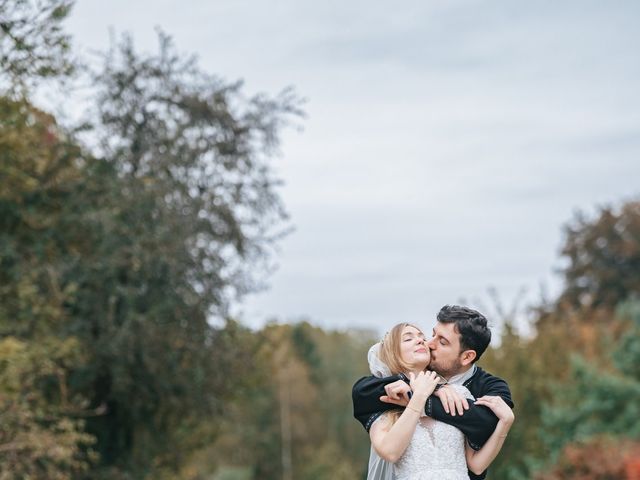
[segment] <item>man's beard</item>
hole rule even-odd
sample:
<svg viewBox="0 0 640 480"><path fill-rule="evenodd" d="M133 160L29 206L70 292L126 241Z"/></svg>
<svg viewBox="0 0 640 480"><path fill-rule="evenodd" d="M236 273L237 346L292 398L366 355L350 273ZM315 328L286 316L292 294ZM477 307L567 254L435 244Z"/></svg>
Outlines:
<svg viewBox="0 0 640 480"><path fill-rule="evenodd" d="M462 367L461 361L457 358L456 359L446 363L436 360L432 359L430 365L430 369L434 371L444 378L448 379L455 375L459 374Z"/></svg>

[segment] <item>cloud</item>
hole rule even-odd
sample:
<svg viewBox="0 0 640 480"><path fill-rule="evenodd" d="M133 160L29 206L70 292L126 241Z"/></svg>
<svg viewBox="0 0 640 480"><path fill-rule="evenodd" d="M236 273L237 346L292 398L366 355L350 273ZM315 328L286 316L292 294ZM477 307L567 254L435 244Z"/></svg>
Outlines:
<svg viewBox="0 0 640 480"><path fill-rule="evenodd" d="M306 316L325 326L370 326L383 329L400 320L429 321L443 303L486 298L487 287L496 286L508 303L522 285L529 287L529 301L534 301L541 281L556 290L561 282L553 274L562 240L561 226L576 208L590 209L598 203L619 201L638 194L640 139L640 93L636 85L640 70L637 48L639 2L470 0L386 2L336 2L235 0L178 4L174 1L104 2L78 2L71 25L79 43L94 47L107 44L107 25L130 31L146 50L155 46L155 24L174 34L179 50L197 53L206 69L230 79L245 77L248 89L274 92L291 83L309 100L304 133L285 133L282 157L274 162L286 184L282 191L297 231L283 242L279 270L271 279L272 289L251 297L240 307L247 322L257 327L272 316L288 319Z"/></svg>

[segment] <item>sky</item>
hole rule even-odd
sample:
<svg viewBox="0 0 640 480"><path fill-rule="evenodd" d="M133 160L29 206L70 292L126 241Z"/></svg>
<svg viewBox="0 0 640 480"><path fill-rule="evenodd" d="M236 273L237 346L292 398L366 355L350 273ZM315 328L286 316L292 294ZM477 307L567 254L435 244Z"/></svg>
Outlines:
<svg viewBox="0 0 640 480"><path fill-rule="evenodd" d="M257 329L272 319L291 321L306 319L325 328L368 328L383 332L399 321L411 321L429 330L441 305L464 302L486 311L498 332L500 325L487 289L494 288L507 308L524 288L520 320L524 330L525 306L539 301L542 287L551 298L561 285L563 226L580 210L593 214L600 205L618 205L640 194L640 56L639 1L408 0L398 3L372 1L244 0L78 0L67 25L77 49L88 55L109 45L110 31L131 33L139 50L154 51L157 45L156 26L173 36L178 51L197 55L202 69L230 80L244 79L246 93L266 92L273 95L290 85L306 100L301 127L284 131L280 153L272 165L284 184L280 192L295 230L279 244L278 270L268 278L269 289L248 297L232 311L244 322Z"/></svg>

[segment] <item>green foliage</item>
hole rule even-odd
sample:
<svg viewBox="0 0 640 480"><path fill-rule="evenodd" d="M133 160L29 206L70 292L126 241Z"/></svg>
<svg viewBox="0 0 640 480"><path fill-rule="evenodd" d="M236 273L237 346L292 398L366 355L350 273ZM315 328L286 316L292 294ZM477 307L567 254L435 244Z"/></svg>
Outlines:
<svg viewBox="0 0 640 480"><path fill-rule="evenodd" d="M509 383L515 405L516 420L500 454L490 467L491 478L502 479L528 479L537 459L546 455L545 445L541 442L536 428L531 428L539 423L541 412L541 399L548 397L550 388L549 379L562 374L563 359L558 357L565 351L556 347L562 335L556 334L546 334L544 342L538 342L534 339L524 338L518 335L511 324L505 324L499 348L490 348L481 359L482 367L504 379Z"/></svg>
<svg viewBox="0 0 640 480"><path fill-rule="evenodd" d="M0 432L1 478L72 478L87 470L94 457L90 448L95 439L84 431L84 417L94 414L88 408L87 398L72 388L70 378L74 369L86 361L87 353L79 339L72 335L60 335L68 318L64 303L74 295L74 284L60 282L65 268L64 255L59 247L67 233L58 223L68 210L69 200L82 184L81 171L75 162L80 150L65 138L52 117L36 109L27 102L0 98L0 176L3 180L3 188L0 192L0 390L0 408L4 418Z"/></svg>
<svg viewBox="0 0 640 480"><path fill-rule="evenodd" d="M0 479L140 479L334 479L363 477L369 450L369 438L352 416L350 389L355 379L366 374L366 350L376 339L369 331L326 331L303 321L290 326L273 323L256 332L228 318L229 305L263 286L265 274L272 269L275 242L287 231L287 219L271 164L282 128L301 114L299 100L289 88L274 97L244 95L241 82L229 83L202 71L195 60L178 54L164 33L157 54L140 55L126 36L105 55L103 67L93 76L97 94L84 138L29 102L29 90L45 79L68 79L74 63L62 25L73 3L67 0L0 0L0 416ZM550 478L573 478L576 463L607 464L607 472L629 471L611 445L621 438L633 453L640 437L640 325L640 204L635 200L616 209L604 207L593 221L579 216L566 229L566 286L558 299L536 308L535 336L523 339L507 324L501 346L486 353L481 364L510 383L516 404L516 424L490 473L494 479L524 479L548 473ZM613 453L591 462L600 446ZM220 328L210 322L226 319Z"/></svg>
<svg viewBox="0 0 640 480"><path fill-rule="evenodd" d="M70 38L62 29L62 23L68 15L74 2L70 0L0 0L0 88L8 92L18 93L35 84L42 78L63 78L71 74L74 68L74 62L70 55Z"/></svg>
<svg viewBox="0 0 640 480"><path fill-rule="evenodd" d="M637 272L640 271L640 201L625 203L620 209L602 208L597 219L589 220L583 215L577 215L573 222L565 228L566 240L562 253L570 263L564 271L566 285L559 301L575 307L581 306L614 308L634 294L640 294L640 277Z"/></svg>
<svg viewBox="0 0 640 480"><path fill-rule="evenodd" d="M93 457L90 447L93 443L93 437L84 433L81 415L85 413L83 400L69 391L67 375L70 366L79 361L82 356L79 343L72 339L57 341L50 339L40 339L28 343L13 337L5 337L0 343L0 409L2 415L2 426L0 430L0 460L2 467L0 478L69 479L86 471Z"/></svg>
<svg viewBox="0 0 640 480"><path fill-rule="evenodd" d="M233 467L251 466L253 478L288 478L303 479L356 478L363 475L369 452L367 435L352 417L350 389L355 377L366 374L366 352L374 338L368 332L328 332L304 322L292 325L270 324L254 334L246 331L239 337L237 345L254 352L253 357L244 360L243 373L234 380L234 401L226 405L218 424L219 429L216 441L193 456L187 469L192 474L181 478L197 478L213 472L224 472Z"/></svg>
<svg viewBox="0 0 640 480"><path fill-rule="evenodd" d="M96 81L102 86L98 99L99 111L94 133L100 136L103 159L95 162L101 190L91 191L82 217L84 248L76 252L67 276L83 294L68 304L70 330L93 348L92 360L74 373L76 387L90 396L93 407L105 406L107 414L89 421L88 430L97 436L100 455L106 465L115 464L125 470L147 468L180 460L163 452L168 450L163 436L197 422L197 418L218 412L226 385L218 333L209 324L209 317L225 315L230 301L255 288L254 272L268 259L274 229L285 219L269 166L267 150L277 144L277 135L285 114L292 112L291 97L271 100L261 96L244 103L239 85L229 86L202 73L193 61L182 62L163 36L158 56L138 57L128 39L112 51Z"/></svg>
<svg viewBox="0 0 640 480"><path fill-rule="evenodd" d="M619 438L640 439L640 405L634 400L640 398L640 379L637 375L637 366L640 338L640 325L638 314L640 304L637 300L627 302L618 309L618 321L627 321L627 330L608 354L608 360L595 364L576 354L572 357L570 381L556 386L549 402L544 405L541 435L552 454L552 459L557 459L567 445L586 442L601 435L615 436ZM628 322L630 314L632 322Z"/></svg>
<svg viewBox="0 0 640 480"><path fill-rule="evenodd" d="M580 215L568 228L563 254L570 260L565 272L565 289L555 300L534 308L536 334L530 338L521 338L507 324L500 348L488 351L482 361L486 368L508 380L516 403L516 422L502 451L491 468L491 477L501 479L524 479L547 473L551 476L550 464L556 459L564 465L562 472L571 470L565 464L582 458L571 452L583 452L581 445L600 435L611 435L615 438L637 438L639 431L637 402L630 400L640 396L637 367L640 336L638 328L640 305L632 300L619 304L623 299L633 299L638 290L637 253L640 249L638 202L630 202L617 209L602 209L596 219L588 220Z"/></svg>
<svg viewBox="0 0 640 480"><path fill-rule="evenodd" d="M180 469L189 453L210 442L218 431L213 424L202 426L202 418L219 415L230 394L226 387L229 376L241 370L232 351L234 328L215 329L209 319L224 316L230 302L257 288L286 217L269 163L287 116L296 113L296 100L290 90L273 99L260 95L245 101L240 84L228 85L201 72L194 61L182 62L171 48L168 37L161 36L161 53L139 58L129 40L113 49L96 81L100 91L91 138L98 139L97 158L51 116L35 108L25 99L0 98L0 225L0 334L24 341L30 350L34 342L76 342L84 355L65 365L60 374L69 398L80 399L81 424L62 414L67 436L79 451L93 437L100 465L93 465L92 477L142 477L155 471L170 474ZM22 32L34 44L24 43L25 55L39 56L37 33L59 33L56 26L35 26ZM30 16L31 3L19 2L2 14ZM54 23L66 16L65 8L38 12ZM15 461L25 466L31 458L19 451ZM67 475L71 467L56 463L58 475ZM20 75L44 75L44 71L19 70ZM35 384L48 399L46 385ZM25 20L17 21L6 28L24 26ZM169 442L181 442L186 448L176 449ZM53 44L51 54L62 61Z"/></svg>
<svg viewBox="0 0 640 480"><path fill-rule="evenodd" d="M628 320L630 324L628 331L624 333L618 341L618 346L613 353L612 357L617 370L632 378L637 381L640 381L640 300L634 299L623 304L617 309L618 317L624 320Z"/></svg>
<svg viewBox="0 0 640 480"><path fill-rule="evenodd" d="M553 451L559 451L567 442L586 439L596 434L605 433L634 437L640 437L640 405L629 399L640 398L640 383L624 376L619 372L615 373L603 372L577 356L572 361L572 382L570 386L558 387L554 393L552 406L545 409L543 426L545 438Z"/></svg>

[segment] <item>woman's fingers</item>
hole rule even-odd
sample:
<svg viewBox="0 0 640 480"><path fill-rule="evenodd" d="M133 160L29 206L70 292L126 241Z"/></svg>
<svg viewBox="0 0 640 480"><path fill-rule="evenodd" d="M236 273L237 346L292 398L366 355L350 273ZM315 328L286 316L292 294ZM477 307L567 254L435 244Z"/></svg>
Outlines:
<svg viewBox="0 0 640 480"><path fill-rule="evenodd" d="M420 371L415 377L415 382L412 382L412 386L414 386L414 391L418 390L422 392L426 392L427 394L431 394L437 382L437 375L435 372L427 371Z"/></svg>
<svg viewBox="0 0 640 480"><path fill-rule="evenodd" d="M490 396L484 396L477 399L476 398L475 404L478 405L483 405L488 407L492 409L497 405L496 397Z"/></svg>
<svg viewBox="0 0 640 480"><path fill-rule="evenodd" d="M496 415L500 419L512 422L515 418L511 409L501 397L497 396L484 396L477 399L475 403L477 405L483 405L491 409Z"/></svg>
<svg viewBox="0 0 640 480"><path fill-rule="evenodd" d="M487 402L494 402L498 400L502 400L501 397L497 396L491 396L485 395L476 399L476 404L478 401Z"/></svg>

